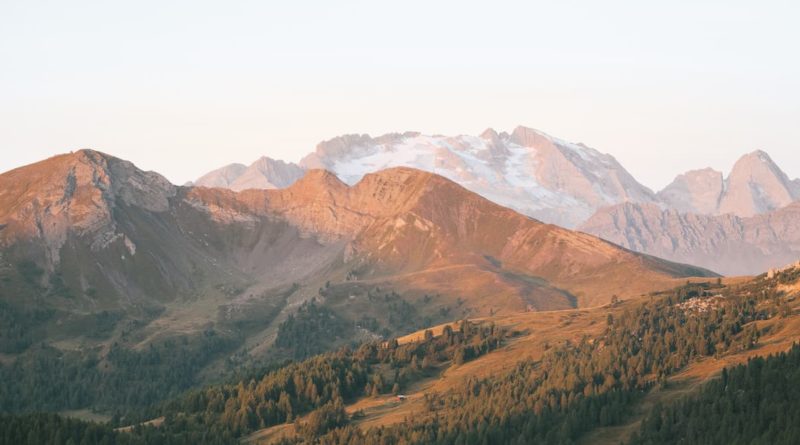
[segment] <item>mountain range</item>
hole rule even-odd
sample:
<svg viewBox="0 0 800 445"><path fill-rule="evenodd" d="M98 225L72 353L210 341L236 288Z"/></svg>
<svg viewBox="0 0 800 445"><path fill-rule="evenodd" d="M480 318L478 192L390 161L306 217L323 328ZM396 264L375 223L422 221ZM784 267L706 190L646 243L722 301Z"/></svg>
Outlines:
<svg viewBox="0 0 800 445"><path fill-rule="evenodd" d="M327 169L347 183L354 184L368 173L399 166L411 167L441 175L497 203L546 222L573 228L591 216L598 208L626 201L656 202L654 193L640 184L612 157L584 145L570 143L529 128L517 127L511 134L488 129L479 136L430 136L417 133L389 134L374 138L367 135L345 135L320 143L314 152L303 158L299 164L281 164L268 160L273 165L283 167L266 172L265 178L230 176L237 171L235 163L205 175L194 183L199 186L223 186L223 178L232 177L237 187L265 188L258 184L275 182L278 177L288 177L299 169ZM255 164L246 169L255 171Z"/></svg>
<svg viewBox="0 0 800 445"><path fill-rule="evenodd" d="M178 186L125 160L92 150L79 150L0 174L0 421L4 443L72 441L122 443L300 443L376 443L379 435L397 442L436 443L481 442L618 443L637 438L627 424L654 435L658 424L643 417L660 413L647 407L696 391L695 383L719 374L723 367L789 348L797 339L800 270L793 265L755 278L723 278L708 270L639 253L587 233L549 224L500 205L441 175L401 165L367 173L350 184L328 170L309 168L288 186L268 189ZM724 215L690 216L710 231L693 235L697 245L719 229L713 222L725 218L741 226L747 242L765 242L766 226L784 224L775 236L797 233L799 203L751 217ZM624 208L636 222L638 208L650 211L666 225L691 217L655 202L630 203L601 208L585 223L602 222L601 213ZM503 413L515 413L510 422L481 425L468 419L502 418ZM56 414L107 419L100 425L65 420ZM782 242L772 239L776 258ZM652 244L663 243L654 229Z"/></svg>
<svg viewBox="0 0 800 445"><path fill-rule="evenodd" d="M726 179L721 172L710 169L696 170L680 175L670 184L658 193L659 200L668 208L684 213L693 213L707 215L717 215L730 214L742 217L748 217L769 212L786 206L800 198L800 180L791 180L774 162L766 152L759 150L742 156L736 163Z"/></svg>
<svg viewBox="0 0 800 445"><path fill-rule="evenodd" d="M271 189L287 187L299 179L305 174L305 170L295 164L272 159L268 157L262 157L248 166L241 164L231 164L207 174L198 179L194 184L207 187L220 187L238 191L252 188L259 189Z"/></svg>
<svg viewBox="0 0 800 445"><path fill-rule="evenodd" d="M770 212L749 217L742 217L731 214L715 215L684 213L650 204L628 203L602 209L580 227L583 231L595 234L621 246L675 261L698 264L727 275L750 275L789 263L800 257L800 202L795 202L787 206Z"/></svg>
<svg viewBox="0 0 800 445"><path fill-rule="evenodd" d="M579 230L594 234L625 247L667 259L701 265L726 275L744 275L753 274L791 262L800 256L800 233L798 224L800 191L797 180L791 181L764 151L757 151L744 156L737 161L728 177L723 179L723 173L709 169L693 171L679 176L668 186L657 194L661 204L641 203L624 203L600 209L588 220L580 225Z"/></svg>
<svg viewBox="0 0 800 445"><path fill-rule="evenodd" d="M249 167L233 164L211 172L194 182L199 186L233 188L277 188L309 169L321 168L332 172L348 184L353 184L368 173L395 166L406 166L439 174L495 202L545 222L583 231L602 237L630 249L676 261L694 264L726 274L755 274L800 255L792 234L781 230L792 211L779 211L800 198L800 179L791 180L764 151L756 151L740 157L727 177L721 172L708 168L678 175L672 183L656 193L641 184L611 156L579 143L570 143L530 128L518 127L511 134L488 129L478 136L429 136L413 132L389 134L373 138L367 135L345 135L321 143L297 164L261 159ZM759 236L748 235L745 226L759 232ZM274 167L269 170L257 167L265 162ZM636 209L637 217L629 217L632 209Z"/></svg>
<svg viewBox="0 0 800 445"><path fill-rule="evenodd" d="M311 170L287 188L269 190L251 189L238 192L217 188L174 186L157 173L141 171L129 162L96 151L81 150L0 174L0 299L14 313L47 309L51 315L23 329L25 341L82 339L92 345L105 338L118 341L124 319L136 326L135 344L173 332L199 333L214 325L261 339L250 347L268 347L279 323L303 303L318 298L342 318L356 324L365 316L375 321L359 335L398 332L455 317L594 306L673 285L678 277L713 276L709 271L632 252L593 236L543 223L496 204L443 177L416 169L398 167L367 174L351 187L326 170ZM99 310L120 318L95 339L86 337L85 326ZM376 304L371 298L380 291L395 295Z"/></svg>

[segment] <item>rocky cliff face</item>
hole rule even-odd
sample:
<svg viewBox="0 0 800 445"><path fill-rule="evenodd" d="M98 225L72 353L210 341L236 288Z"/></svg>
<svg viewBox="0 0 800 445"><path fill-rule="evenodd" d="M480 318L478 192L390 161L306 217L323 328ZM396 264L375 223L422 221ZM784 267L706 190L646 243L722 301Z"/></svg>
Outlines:
<svg viewBox="0 0 800 445"><path fill-rule="evenodd" d="M128 236L120 231L114 214L119 206L137 207L150 212L166 212L169 208L169 201L176 193L176 188L158 173L140 171L132 163L89 150L82 150L72 154L57 156L37 164L10 171L0 176L0 219L4 228L0 232L0 246L7 246L20 241L36 241L45 251L45 267L52 268L60 263L60 251L71 234L85 238L92 250L97 251L118 240L129 246L129 250L135 249Z"/></svg>
<svg viewBox="0 0 800 445"><path fill-rule="evenodd" d="M194 186L227 188L236 191L251 189L271 189L288 187L305 174L304 170L295 164L273 159L266 157L262 157L248 166L240 164L231 164L208 173L194 182Z"/></svg>
<svg viewBox="0 0 800 445"><path fill-rule="evenodd" d="M749 217L742 217L730 214L716 215L703 215L684 213L654 205L643 205L628 203L601 210L579 228L585 232L594 234L624 247L674 261L695 264L728 275L742 275L757 274L793 261L800 257L800 203L793 203L786 207L763 214Z"/></svg>
<svg viewBox="0 0 800 445"><path fill-rule="evenodd" d="M730 213L746 217L768 212L788 205L800 198L800 190L772 160L764 151L757 151L744 156L737 161L726 181L726 188L720 199L718 214Z"/></svg>
<svg viewBox="0 0 800 445"><path fill-rule="evenodd" d="M678 176L674 181L658 193L658 199L669 208L683 213L714 214L718 213L721 198L725 189L725 182L721 172L709 168L700 170L694 170Z"/></svg>
<svg viewBox="0 0 800 445"><path fill-rule="evenodd" d="M658 193L660 205L628 203L601 209L578 228L631 249L675 261L691 263L728 275L756 274L796 259L800 254L797 220L800 195L796 180L792 182L765 152L757 151L744 156L737 161L728 177L723 179L722 173L709 169L694 171L678 176L670 185Z"/></svg>
<svg viewBox="0 0 800 445"><path fill-rule="evenodd" d="M658 193L659 200L669 208L685 213L693 213L709 215L731 214L746 217L764 213L786 206L800 198L800 190L797 186L797 180L791 181L787 176L772 160L766 152L757 151L743 156L737 161L728 177L723 180L722 173L711 169L691 171L678 177L669 185Z"/></svg>
<svg viewBox="0 0 800 445"><path fill-rule="evenodd" d="M233 183L249 168L243 164L233 163L212 171L202 176L192 183L187 184L187 186L199 186L215 188L232 188Z"/></svg>

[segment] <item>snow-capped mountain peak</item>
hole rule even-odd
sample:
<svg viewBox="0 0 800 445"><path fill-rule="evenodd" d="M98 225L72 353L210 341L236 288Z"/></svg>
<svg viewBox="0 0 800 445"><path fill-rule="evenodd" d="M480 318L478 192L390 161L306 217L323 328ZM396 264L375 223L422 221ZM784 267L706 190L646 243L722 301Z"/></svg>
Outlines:
<svg viewBox="0 0 800 445"><path fill-rule="evenodd" d="M567 142L535 129L519 126L510 133L487 129L478 136L466 135L449 136L421 134L417 132L391 133L376 137L363 134L344 135L319 143L314 151L295 165L264 158L245 168L238 164L228 166L200 178L195 185L225 187L237 190L248 188L279 188L288 186L299 178L304 170L323 169L333 172L344 182L354 185L366 174L393 167L410 167L441 175L500 204L546 222L573 228L590 217L598 208L623 202L655 202L655 194L641 185L611 156L584 145Z"/></svg>
<svg viewBox="0 0 800 445"><path fill-rule="evenodd" d="M295 164L263 158L248 166L232 164L200 178L195 184L239 190L250 188L282 188L290 185L310 169L324 169L336 174L343 182L354 185L366 174L393 167L410 167L442 175L500 204L546 222L573 228L585 221L598 209L621 203L652 203L684 213L715 214L731 213L741 216L750 216L782 207L800 198L800 180L790 181L765 151L757 151L741 157L727 178L714 169L693 170L681 175L657 195L634 179L613 157L581 143L572 143L532 128L520 126L509 133L488 128L478 135L428 135L417 132L391 133L375 137L365 134L342 135L319 143L314 151Z"/></svg>
<svg viewBox="0 0 800 445"><path fill-rule="evenodd" d="M389 134L375 138L365 135L345 135L320 143L315 152L303 159L300 164L304 168L324 168L336 173L345 183L354 184L368 173L392 167L406 166L440 174L492 200L544 221L572 228L587 218L599 207L625 201L650 202L655 199L652 192L634 180L614 158L580 144L574 144L555 138L537 130L519 126L510 134L488 129L478 136L463 135L453 136L425 135L413 132Z"/></svg>

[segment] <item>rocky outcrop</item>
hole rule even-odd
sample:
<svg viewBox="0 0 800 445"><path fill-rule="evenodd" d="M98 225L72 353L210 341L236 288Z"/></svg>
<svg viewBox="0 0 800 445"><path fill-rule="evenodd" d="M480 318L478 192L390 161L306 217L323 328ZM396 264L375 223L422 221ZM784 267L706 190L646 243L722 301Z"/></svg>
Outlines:
<svg viewBox="0 0 800 445"><path fill-rule="evenodd" d="M658 193L658 199L669 208L685 213L712 214L717 214L722 196L725 189L725 184L722 173L713 169L707 168L700 170L694 170L678 176L674 181Z"/></svg>
<svg viewBox="0 0 800 445"><path fill-rule="evenodd" d="M711 169L697 170L680 175L669 185L658 193L659 200L669 208L685 213L695 213L709 215L731 214L746 217L768 212L785 206L800 199L800 188L797 184L797 180L791 181L787 176L772 160L766 152L756 151L743 156L737 161L728 177L723 180L722 173Z"/></svg>
<svg viewBox="0 0 800 445"><path fill-rule="evenodd" d="M726 275L748 275L761 273L769 269L789 263L800 256L800 203L793 203L783 208L759 215L742 217L730 214L718 215L703 215L684 213L654 205L644 205L629 203L603 209L581 226L580 230L596 235L627 248L674 261L695 264Z"/></svg>
<svg viewBox="0 0 800 445"><path fill-rule="evenodd" d="M769 269L766 275L767 279L772 279L780 273L797 269L800 269L800 259L792 264L787 265L782 267Z"/></svg>
<svg viewBox="0 0 800 445"><path fill-rule="evenodd" d="M735 164L729 176L723 179L722 173L711 169L697 170L679 176L668 186L657 194L660 205L629 203L601 209L578 228L631 249L675 261L691 263L728 275L757 274L790 261L800 253L800 226L796 222L800 216L798 180L791 181L764 151L757 151L741 157Z"/></svg>
<svg viewBox="0 0 800 445"><path fill-rule="evenodd" d="M213 171L203 176L192 184L195 186L227 188L236 191L251 189L272 189L288 187L304 175L305 171L296 164L272 159L268 157L262 157L248 166L240 164L232 164Z"/></svg>
<svg viewBox="0 0 800 445"><path fill-rule="evenodd" d="M70 234L85 237L93 250L98 250L117 240L131 243L126 234L119 231L114 215L119 206L137 207L151 212L166 212L169 208L169 201L176 193L176 188L158 173L140 171L132 163L90 150L81 150L74 153L57 156L33 165L17 169L0 175L0 220L6 227L0 234L0 246L6 246L21 240L36 240L45 250L45 267L52 268L60 262L60 251Z"/></svg>
<svg viewBox="0 0 800 445"><path fill-rule="evenodd" d="M212 171L202 176L192 183L185 184L188 186L197 186L217 188L232 188L232 184L246 171L248 167L242 164L237 163L233 163Z"/></svg>
<svg viewBox="0 0 800 445"><path fill-rule="evenodd" d="M718 214L730 213L746 217L768 212L785 206L800 199L800 190L772 160L766 152L757 151L744 156L737 161L726 181L726 188L720 199Z"/></svg>

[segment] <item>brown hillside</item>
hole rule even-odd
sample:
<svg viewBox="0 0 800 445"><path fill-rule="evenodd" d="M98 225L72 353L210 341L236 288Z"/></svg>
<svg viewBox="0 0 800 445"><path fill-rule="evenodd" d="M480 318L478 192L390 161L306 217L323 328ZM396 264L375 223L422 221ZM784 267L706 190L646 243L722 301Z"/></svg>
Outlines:
<svg viewBox="0 0 800 445"><path fill-rule="evenodd" d="M494 314L594 306L608 302L614 294L624 298L668 287L691 276L710 275L708 271L636 254L594 237L545 224L493 203L440 176L408 168L394 168L365 176L358 184L349 187L327 171L314 170L288 188L279 190L246 190L238 193L223 189L175 187L156 173L139 171L132 163L95 151L85 150L52 158L0 175L0 269L7 284L0 291L0 298L17 306L57 307L59 315L42 327L40 339L82 336L74 318L106 309L135 319L141 331L131 342L135 348L171 333L196 334L212 326L246 330L246 349L255 354L267 350L279 324L303 302L315 297L353 323L368 315L395 334L433 322ZM394 303L376 304L374 297L395 291L413 318L389 320L386 310ZM90 344L117 341L120 330L111 330L107 340L83 339ZM48 329L52 326L76 326L69 329Z"/></svg>
<svg viewBox="0 0 800 445"><path fill-rule="evenodd" d="M539 308L562 308L577 304L582 307L606 303L614 295L629 297L670 285L676 277L709 275L708 271L675 264L631 252L592 236L545 224L495 204L442 177L409 168L393 168L369 175L350 188L328 172L315 170L289 188L281 190L250 190L236 194L222 190L196 189L189 192L189 197L216 207L245 209L256 214L283 218L302 231L326 241L347 239L346 259L358 273L358 279L392 281L408 287L424 286L438 280L426 275L446 271L448 282L433 286L438 290L445 286L472 299L490 295L474 296L484 286L491 291L491 282L497 283L496 293L510 286L518 292L533 285L540 290L531 292L531 298L518 299L509 309L524 309L535 299L537 293L562 294L548 304L532 304ZM564 300L566 294L576 297L572 301Z"/></svg>

